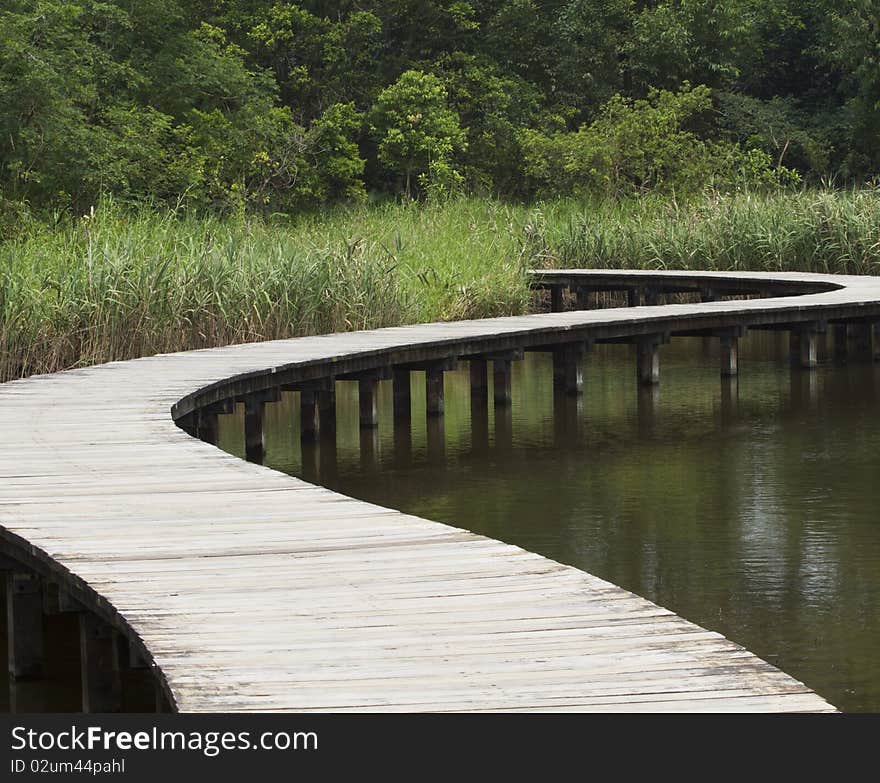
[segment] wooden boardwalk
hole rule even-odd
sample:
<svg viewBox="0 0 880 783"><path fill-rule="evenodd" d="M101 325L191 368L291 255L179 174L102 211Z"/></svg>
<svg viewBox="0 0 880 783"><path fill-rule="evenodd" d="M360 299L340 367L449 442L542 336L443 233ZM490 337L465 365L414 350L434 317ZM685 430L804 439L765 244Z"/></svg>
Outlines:
<svg viewBox="0 0 880 783"><path fill-rule="evenodd" d="M158 356L0 384L0 532L3 552L33 568L126 636L160 673L171 705L180 711L825 711L833 708L803 685L730 641L595 576L495 540L346 497L222 452L176 426L210 404L332 376L378 373L453 358L484 357L505 363L504 352L602 340L660 341L653 337L760 327L789 328L808 336L829 323L880 321L880 278L754 275L679 275L681 289L748 282L753 287L778 286L787 295L763 299L564 312L329 335ZM660 278L635 273L559 272L548 284L571 286L640 286Z"/></svg>

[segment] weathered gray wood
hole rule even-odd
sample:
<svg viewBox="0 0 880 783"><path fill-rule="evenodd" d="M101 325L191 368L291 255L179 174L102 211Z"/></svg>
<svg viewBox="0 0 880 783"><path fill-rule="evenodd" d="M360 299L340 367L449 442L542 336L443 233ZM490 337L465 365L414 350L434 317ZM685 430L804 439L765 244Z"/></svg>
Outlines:
<svg viewBox="0 0 880 783"><path fill-rule="evenodd" d="M561 286L621 291L651 286L660 295L710 286L724 296L765 289L771 298L630 309L583 310L455 323L429 324L163 355L0 385L0 422L7 448L0 447L0 542L141 648L175 709L215 711L308 710L828 710L832 707L802 684L728 641L593 576L484 537L349 498L227 455L186 435L172 420L221 402L290 386L301 389L333 377L383 377L397 366L419 367L460 356L508 357L495 362L495 370L521 351L590 340L634 340L650 335L708 334L739 327L784 329L824 321L880 320L880 280L816 275L563 270L553 273ZM640 425L650 428L658 412L656 387L639 394ZM495 439L510 438L511 410L504 404L495 410ZM365 432L375 471L377 430L370 426ZM488 406L476 420L481 440L488 436Z"/></svg>

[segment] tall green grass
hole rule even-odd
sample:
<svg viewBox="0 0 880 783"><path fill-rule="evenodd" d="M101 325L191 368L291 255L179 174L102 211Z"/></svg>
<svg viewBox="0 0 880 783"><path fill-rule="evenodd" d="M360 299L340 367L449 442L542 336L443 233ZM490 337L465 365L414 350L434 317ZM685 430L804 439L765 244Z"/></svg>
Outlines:
<svg viewBox="0 0 880 783"><path fill-rule="evenodd" d="M796 270L868 274L877 272L880 259L880 195L872 189L846 192L822 191L768 195L707 196L687 203L652 198L622 203L588 203L564 200L521 206L468 198L441 204L386 204L286 220L240 217L225 219L123 208L110 202L99 205L94 214L53 225L25 218L0 246L0 380L152 353L342 330L526 312L532 303L524 270L533 267L605 267Z"/></svg>
<svg viewBox="0 0 880 783"><path fill-rule="evenodd" d="M542 220L546 226L546 254L555 265L575 267L790 271L862 274L880 274L880 192L871 188L851 191L809 190L796 193L713 195L681 203L671 199L648 198L638 201L598 204L586 209L566 201L548 205Z"/></svg>
<svg viewBox="0 0 880 783"><path fill-rule="evenodd" d="M313 216L293 223L253 218L220 219L124 210L105 203L91 215L54 228L35 222L21 227L17 236L0 244L0 380L167 351L395 324L523 312L530 299L524 270L533 262L518 240L519 230L504 222L504 212L484 203L464 201L441 207L385 206Z"/></svg>

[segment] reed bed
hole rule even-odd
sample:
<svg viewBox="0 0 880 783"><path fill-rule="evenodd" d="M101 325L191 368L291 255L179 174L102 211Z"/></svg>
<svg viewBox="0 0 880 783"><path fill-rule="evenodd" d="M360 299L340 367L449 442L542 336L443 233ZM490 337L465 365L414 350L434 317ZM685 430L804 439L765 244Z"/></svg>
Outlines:
<svg viewBox="0 0 880 783"><path fill-rule="evenodd" d="M880 273L880 194L871 188L844 192L830 190L780 194L709 195L683 203L654 197L622 203L561 200L526 206L464 198L440 204L380 204L291 219L280 217L202 217L103 203L90 215L53 223L24 218L0 245L0 380L163 352L334 331L527 312L537 301L529 292L525 271L531 267L599 267L792 270L866 274Z"/></svg>

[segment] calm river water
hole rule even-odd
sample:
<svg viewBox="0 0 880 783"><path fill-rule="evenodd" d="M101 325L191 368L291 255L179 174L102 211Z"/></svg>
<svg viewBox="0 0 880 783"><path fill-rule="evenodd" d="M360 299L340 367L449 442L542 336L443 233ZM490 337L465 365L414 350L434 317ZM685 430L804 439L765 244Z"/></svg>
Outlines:
<svg viewBox="0 0 880 783"><path fill-rule="evenodd" d="M637 390L631 346L600 346L586 359L584 398L554 397L549 355L531 354L515 366L512 407L507 415L472 418L467 369L446 375L446 413L442 427L425 420L423 375L414 372L411 437L394 436L389 382L381 385L379 431L362 435L358 428L356 383L337 385L338 445L300 449L295 394L267 407L267 465L363 499L491 536L596 574L734 640L809 685L840 708L849 711L880 710L880 365L855 360L838 367L826 359L814 373L790 370L785 336L758 334L741 341L740 379L732 385L720 381L716 341L679 339L661 349L661 385L654 393ZM243 454L241 413L221 418L221 447Z"/></svg>

